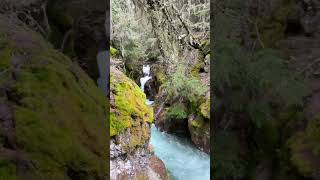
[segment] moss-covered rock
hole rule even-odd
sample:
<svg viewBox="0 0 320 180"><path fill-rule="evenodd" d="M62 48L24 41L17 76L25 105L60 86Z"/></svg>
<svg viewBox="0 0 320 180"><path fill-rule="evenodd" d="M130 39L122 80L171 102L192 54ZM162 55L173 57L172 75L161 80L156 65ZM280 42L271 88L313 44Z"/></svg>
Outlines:
<svg viewBox="0 0 320 180"><path fill-rule="evenodd" d="M320 143L319 145L320 139L320 116L317 116L314 120L310 121L305 131L298 133L290 139L289 138L288 144L291 151L291 160L293 164L297 167L300 173L307 177L318 179L320 178Z"/></svg>
<svg viewBox="0 0 320 180"><path fill-rule="evenodd" d="M153 120L153 108L146 105L146 96L137 84L118 69L112 66L111 69L111 93L110 97L111 101L110 136L111 134L110 149L110 178L115 180L118 179L168 179L167 171L162 161L155 157L150 147L150 125Z"/></svg>
<svg viewBox="0 0 320 180"><path fill-rule="evenodd" d="M296 2L292 0L282 0L282 3L272 10L271 14L258 17L255 23L256 23L257 27L256 32L254 32L254 33L256 37L258 32L260 36L260 39L265 47L272 47L276 44L275 43L282 39L286 38L286 32L289 21L297 21L299 22L298 10Z"/></svg>
<svg viewBox="0 0 320 180"><path fill-rule="evenodd" d="M111 46L110 47L110 56L113 57L117 57L119 55L119 51L115 48Z"/></svg>
<svg viewBox="0 0 320 180"><path fill-rule="evenodd" d="M188 116L188 125L189 131L191 135L191 138L194 144L200 149L206 152L209 152L210 150L210 124L209 122L204 120L202 117L198 117L192 114Z"/></svg>
<svg viewBox="0 0 320 180"><path fill-rule="evenodd" d="M0 146L2 150L0 154L0 179L96 179L104 179L108 175L106 138L108 134L106 125L108 113L107 100L103 93L98 89L94 83L78 65L62 54L55 50L38 35L22 26L18 26L19 22L0 16L0 34L6 34L9 46L0 47L0 53L4 58L0 58L0 64L5 65L1 71L0 95L1 117L0 129L2 129L0 137Z"/></svg>
<svg viewBox="0 0 320 180"><path fill-rule="evenodd" d="M131 127L137 126L146 122L152 123L153 119L153 109L145 104L146 100L146 96L135 82L130 79L126 76L120 71L112 67L111 70L111 103L110 126L110 135L114 136L120 133L124 130Z"/></svg>
<svg viewBox="0 0 320 180"><path fill-rule="evenodd" d="M197 58L194 64L191 69L191 75L197 77L198 77L200 72L203 70L204 70L205 66L206 66L205 61L205 55L203 53L199 53L199 55L198 60Z"/></svg>
<svg viewBox="0 0 320 180"><path fill-rule="evenodd" d="M167 80L167 75L165 73L164 69L159 67L155 69L155 78L159 87Z"/></svg>
<svg viewBox="0 0 320 180"><path fill-rule="evenodd" d="M202 104L200 105L200 109L201 115L205 118L210 119L210 99L206 99L206 101Z"/></svg>

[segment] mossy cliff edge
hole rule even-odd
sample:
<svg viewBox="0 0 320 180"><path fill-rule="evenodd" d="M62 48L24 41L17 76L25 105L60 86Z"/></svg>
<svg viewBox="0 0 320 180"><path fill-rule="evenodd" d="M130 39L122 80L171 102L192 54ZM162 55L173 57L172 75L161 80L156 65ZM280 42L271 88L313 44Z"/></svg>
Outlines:
<svg viewBox="0 0 320 180"><path fill-rule="evenodd" d="M153 119L153 111L152 107L148 107L145 103L146 97L137 84L135 84L132 80L127 77L120 71L112 67L111 70L111 100L112 108L111 106L110 129L110 135L113 136L121 133L124 129L139 125L145 122L152 123Z"/></svg>
<svg viewBox="0 0 320 180"><path fill-rule="evenodd" d="M146 96L137 84L118 69L112 66L111 69L111 75L110 114L110 134L111 138L110 145L110 178L115 180L120 179L132 179L136 180L145 179L168 179L167 171L162 161L154 155L151 145L149 144L150 138L150 126L153 121L153 108L145 104L146 100Z"/></svg>
<svg viewBox="0 0 320 180"><path fill-rule="evenodd" d="M105 179L108 175L106 144L107 130L106 124L108 112L107 99L83 70L75 63L61 53L55 50L38 34L26 28L19 21L0 15L0 121L0 179L10 180L15 179Z"/></svg>

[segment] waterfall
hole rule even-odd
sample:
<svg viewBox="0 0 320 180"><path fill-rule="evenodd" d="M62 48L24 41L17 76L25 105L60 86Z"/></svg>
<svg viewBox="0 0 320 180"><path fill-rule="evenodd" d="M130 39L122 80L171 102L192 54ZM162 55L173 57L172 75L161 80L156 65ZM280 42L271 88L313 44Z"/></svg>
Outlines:
<svg viewBox="0 0 320 180"><path fill-rule="evenodd" d="M148 81L152 78L150 75L150 65L143 65L143 73L144 77L140 78L140 82L141 86L140 87L143 92L146 92L144 91L145 85L147 82ZM154 101L150 101L148 98L146 101L147 106L148 105L150 105L154 103Z"/></svg>
<svg viewBox="0 0 320 180"><path fill-rule="evenodd" d="M150 74L150 66L148 65L143 65L143 74L147 76L151 75Z"/></svg>
<svg viewBox="0 0 320 180"><path fill-rule="evenodd" d="M150 76L146 76L141 78L140 77L141 89L144 93L144 91L145 83L152 78Z"/></svg>

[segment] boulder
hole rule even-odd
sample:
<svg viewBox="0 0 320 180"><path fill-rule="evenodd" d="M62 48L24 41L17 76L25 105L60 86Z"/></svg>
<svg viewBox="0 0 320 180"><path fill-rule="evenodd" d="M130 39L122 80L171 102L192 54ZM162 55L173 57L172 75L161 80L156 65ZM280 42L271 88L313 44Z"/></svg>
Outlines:
<svg viewBox="0 0 320 180"><path fill-rule="evenodd" d="M150 126L153 121L153 108L146 105L146 97L140 88L136 83L115 67L111 67L111 91L110 98L111 102L110 117L110 134L111 138L110 145L110 177L112 180L125 179L134 179L138 180L141 179L164 180L168 179L165 166L161 160L156 157L149 143L150 139Z"/></svg>
<svg viewBox="0 0 320 180"><path fill-rule="evenodd" d="M107 98L83 70L77 64L61 53L57 51L38 34L23 26L19 20L9 19L0 14L0 93L0 175L0 179L66 179L105 179L108 175L107 152L108 147L105 139L108 134L106 123L108 118Z"/></svg>

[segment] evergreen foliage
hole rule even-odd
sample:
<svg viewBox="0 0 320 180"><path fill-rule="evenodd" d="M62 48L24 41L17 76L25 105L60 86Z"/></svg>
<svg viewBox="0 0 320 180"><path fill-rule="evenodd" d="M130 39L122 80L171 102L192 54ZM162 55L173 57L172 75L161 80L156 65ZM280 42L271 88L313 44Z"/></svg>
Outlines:
<svg viewBox="0 0 320 180"><path fill-rule="evenodd" d="M286 149L282 147L285 142L282 138L283 134L283 127L287 127L289 123L294 124L301 120L300 112L301 112L305 98L310 94L309 81L304 76L289 68L286 55L274 49L264 49L249 51L241 45L225 40L219 43L216 47L215 58L213 65L215 68L213 79L214 84L213 90L216 95L223 102L224 114L229 117L225 121L215 125L215 127L220 126L214 137L213 153L214 157L213 171L216 172L215 178L222 179L239 179L253 176L252 168L256 168L262 161L271 162L280 162L284 161L279 153L280 149L283 154L289 153ZM240 126L241 132L246 132L247 143L243 139L237 139L235 136L238 130L233 128ZM242 147L254 153L246 154L239 149L240 143ZM285 117L282 116L285 114L292 114ZM286 167L291 171L292 166Z"/></svg>
<svg viewBox="0 0 320 180"><path fill-rule="evenodd" d="M204 96L208 89L200 82L200 80L195 77L186 74L186 69L185 65L179 64L176 71L172 76L166 83L162 85L162 89L164 89L165 90L167 95L167 99L171 99L175 97L180 97L189 101L190 102L196 102L202 97L200 96Z"/></svg>
<svg viewBox="0 0 320 180"><path fill-rule="evenodd" d="M280 112L295 106L301 106L303 102L303 98L309 94L308 84L306 79L288 68L286 56L275 50L269 49L263 49L251 54L241 47L235 44L226 44L217 48L216 59L220 60L214 62L215 70L214 80L215 84L214 88L217 93L223 95L226 106L230 111L237 112L244 112L248 114L253 122L260 127L261 121L273 119L274 113Z"/></svg>
<svg viewBox="0 0 320 180"><path fill-rule="evenodd" d="M220 132L216 134L215 139L213 146L214 161L213 165L214 171L212 172L215 176L215 178L220 179L239 179L244 177L245 173L245 171L246 161L242 159L240 155L239 154L240 150L240 146L239 141L234 133L228 132Z"/></svg>
<svg viewBox="0 0 320 180"><path fill-rule="evenodd" d="M183 104L177 104L175 105L171 108L168 110L168 114L167 115L169 119L175 119L182 120L187 118L187 114L186 109Z"/></svg>
<svg viewBox="0 0 320 180"><path fill-rule="evenodd" d="M141 15L135 11L136 7L131 0L126 0L120 1L116 0L112 0L112 26L113 36L111 41L114 47L120 50L122 56L127 59L134 60L146 59L150 50L157 51L155 47L155 41L156 41L153 37L151 30L152 29L143 15Z"/></svg>

